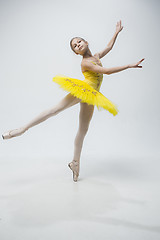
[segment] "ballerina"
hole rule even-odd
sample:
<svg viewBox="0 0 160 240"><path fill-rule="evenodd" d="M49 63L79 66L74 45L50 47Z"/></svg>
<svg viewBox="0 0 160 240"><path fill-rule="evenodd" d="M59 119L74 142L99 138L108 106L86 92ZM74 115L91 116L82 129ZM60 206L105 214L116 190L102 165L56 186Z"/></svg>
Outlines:
<svg viewBox="0 0 160 240"><path fill-rule="evenodd" d="M99 92L100 88L103 78L103 74L109 75L118 72L122 71L129 68L142 68L141 63L144 59L144 58L137 62L132 64L128 64L123 66L108 68L103 67L100 59L104 57L113 47L116 39L119 33L123 28L120 21L116 25L116 30L112 38L104 50L92 55L87 41L80 37L75 37L71 39L70 44L71 48L75 54L82 56L81 69L85 79L83 80L76 79L65 76L58 76L58 75L53 78L53 81L57 83L65 90L69 92L58 104L51 108L42 112L36 117L31 121L22 127L17 129L11 130L3 134L2 136L4 140L19 136L26 132L28 129L46 120L49 118L58 114L64 110L76 104L80 103L79 127L74 143L74 149L73 160L68 165L73 173L73 181L77 182L79 176L80 166L80 158L84 139L88 131L89 125L92 118L95 105L98 109L103 108L108 111L115 116L119 113L116 105Z"/></svg>

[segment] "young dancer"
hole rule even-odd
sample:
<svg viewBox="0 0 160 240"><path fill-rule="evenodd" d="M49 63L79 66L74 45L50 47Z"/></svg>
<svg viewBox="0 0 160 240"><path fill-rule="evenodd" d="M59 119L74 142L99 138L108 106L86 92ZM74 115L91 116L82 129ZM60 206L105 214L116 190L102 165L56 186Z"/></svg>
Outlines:
<svg viewBox="0 0 160 240"><path fill-rule="evenodd" d="M116 25L116 30L114 35L104 50L93 55L90 50L87 41L79 37L75 37L71 39L70 44L72 50L78 55L82 55L81 69L85 79L83 80L76 79L64 76L58 76L58 75L53 78L53 81L57 83L65 90L69 92L59 103L50 109L46 110L41 113L35 118L27 124L22 127L17 129L11 130L7 132L2 135L3 139L9 139L21 135L25 132L30 128L46 120L51 117L56 115L62 111L80 102L79 127L74 143L74 151L73 160L68 165L73 173L73 180L76 182L78 179L80 167L80 157L84 138L88 130L91 119L93 115L94 107L95 105L98 108L103 108L107 110L115 116L119 112L115 104L114 104L102 94L99 92L100 88L103 78L103 74L107 74L107 75L122 71L129 68L143 68L139 65L144 59L144 58L136 63L117 67L107 68L103 67L100 60L103 57L112 49L116 39L119 33L123 28L120 21Z"/></svg>

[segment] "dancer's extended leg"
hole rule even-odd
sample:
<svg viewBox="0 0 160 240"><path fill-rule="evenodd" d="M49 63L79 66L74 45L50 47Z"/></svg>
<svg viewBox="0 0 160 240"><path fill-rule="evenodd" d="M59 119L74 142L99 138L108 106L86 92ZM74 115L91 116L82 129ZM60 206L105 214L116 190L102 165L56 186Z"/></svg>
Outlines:
<svg viewBox="0 0 160 240"><path fill-rule="evenodd" d="M89 124L93 115L94 110L94 106L86 104L87 103L80 103L81 109L80 107L79 124L79 128L75 139L74 146L74 154L73 161L67 165L72 169L73 173L73 180L76 181L79 175L80 161L80 157L82 149L83 141L86 134L88 130L89 126Z"/></svg>
<svg viewBox="0 0 160 240"><path fill-rule="evenodd" d="M77 98L70 94L69 94L63 98L58 104L50 109L46 110L41 113L35 118L30 122L24 126L18 129L12 130L2 135L3 139L7 139L18 136L22 134L27 130L32 127L46 120L51 117L56 115L62 111L80 102L81 100Z"/></svg>

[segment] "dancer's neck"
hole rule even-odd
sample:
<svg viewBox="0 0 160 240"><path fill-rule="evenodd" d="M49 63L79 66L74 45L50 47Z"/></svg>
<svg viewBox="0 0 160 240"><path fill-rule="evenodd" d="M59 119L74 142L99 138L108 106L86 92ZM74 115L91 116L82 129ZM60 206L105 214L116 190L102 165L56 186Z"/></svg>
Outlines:
<svg viewBox="0 0 160 240"><path fill-rule="evenodd" d="M89 49L84 53L83 58L88 58L93 57L91 51Z"/></svg>

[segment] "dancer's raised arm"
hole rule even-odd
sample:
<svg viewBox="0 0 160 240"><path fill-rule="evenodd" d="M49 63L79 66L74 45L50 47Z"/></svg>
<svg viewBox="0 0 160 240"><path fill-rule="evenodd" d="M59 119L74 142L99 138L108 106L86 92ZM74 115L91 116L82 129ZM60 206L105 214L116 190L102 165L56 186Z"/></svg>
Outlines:
<svg viewBox="0 0 160 240"><path fill-rule="evenodd" d="M88 61L83 61L82 64L83 71L89 70L90 71L98 73L107 74L107 75L122 71L129 68L141 68L143 67L138 65L144 60L144 58L142 59L136 63L124 65L125 66L121 66L109 68L105 68L98 65L95 65Z"/></svg>
<svg viewBox="0 0 160 240"><path fill-rule="evenodd" d="M116 30L112 38L109 43L108 43L106 48L100 52L95 54L95 56L98 56L96 57L101 58L105 56L113 47L116 39L119 33L123 28L123 26L121 26L121 19L118 23L117 21Z"/></svg>

